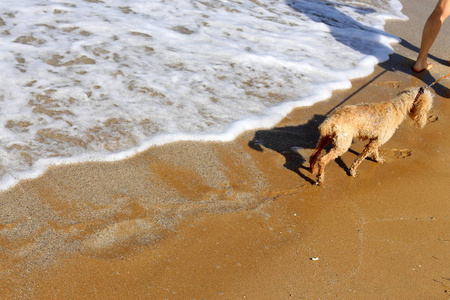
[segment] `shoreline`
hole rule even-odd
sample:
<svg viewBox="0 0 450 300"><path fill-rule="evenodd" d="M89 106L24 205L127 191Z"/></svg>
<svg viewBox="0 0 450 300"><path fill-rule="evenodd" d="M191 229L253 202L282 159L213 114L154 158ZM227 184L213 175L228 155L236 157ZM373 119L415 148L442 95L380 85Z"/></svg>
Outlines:
<svg viewBox="0 0 450 300"><path fill-rule="evenodd" d="M190 142L194 143L198 142L213 143L232 142L247 131L255 131L259 129L269 129L282 121L291 112L296 109L310 106L323 101L327 101L328 97L318 100L318 95L309 95L302 100L290 101L270 108L263 114L236 121L230 124L225 131L218 133L170 133L160 134L148 140L143 141L139 144L129 149L103 156L97 153L86 153L70 157L62 157L41 159L37 161L34 167L30 170L17 172L5 179L3 186L0 182L0 193L13 188L22 181L35 179L41 176L51 168L57 168L75 164L116 162L132 158L148 151L155 147L162 147L177 143ZM287 107L282 109L280 113L280 107ZM16 177L17 173L23 174ZM311 100L312 97L317 100Z"/></svg>
<svg viewBox="0 0 450 300"><path fill-rule="evenodd" d="M410 86L421 86L448 70L448 66L437 63L430 72L412 75L410 69L422 24L428 12L424 3L404 3L404 13L410 17L409 21L395 21L387 24L388 31L403 38L388 62L377 65L372 75L352 81L352 89L335 91L328 100L294 110L273 128L246 131L230 142L178 142L153 148L125 160L113 162L91 162L50 168L40 177L23 181L9 190L1 193L1 269L0 286L5 298L64 299L166 299L300 299L334 298L353 299L449 299L450 253L448 183L450 157L445 154L450 144L445 138L450 122L446 112L450 110L449 93L445 82L434 87L435 97L430 122L421 130L415 129L407 119L381 151L388 163L381 165L368 161L362 162L357 179L347 176L345 171L365 143L358 142L339 160L327 166L327 179L321 188L313 184L314 176L306 170L307 160L318 139L317 127L327 113L338 105L381 101ZM444 29L434 54L444 58L447 42L442 38L450 29Z"/></svg>

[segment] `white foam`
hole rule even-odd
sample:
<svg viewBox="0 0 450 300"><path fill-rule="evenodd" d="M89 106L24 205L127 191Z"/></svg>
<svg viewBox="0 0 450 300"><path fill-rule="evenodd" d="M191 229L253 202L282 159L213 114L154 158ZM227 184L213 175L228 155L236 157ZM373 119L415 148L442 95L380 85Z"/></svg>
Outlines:
<svg viewBox="0 0 450 300"><path fill-rule="evenodd" d="M392 51L390 44L399 40L382 31L386 19L404 19L399 0L330 1L280 0L264 1L238 0L222 1L209 0L147 1L135 0L83 1L5 0L0 3L0 65L2 69L0 95L0 188L9 188L21 179L39 176L50 165L92 160L109 161L131 156L152 146L182 140L231 140L245 130L273 126L295 107L310 105L329 97L333 89L350 87L349 79L369 75L377 63L386 60Z"/></svg>

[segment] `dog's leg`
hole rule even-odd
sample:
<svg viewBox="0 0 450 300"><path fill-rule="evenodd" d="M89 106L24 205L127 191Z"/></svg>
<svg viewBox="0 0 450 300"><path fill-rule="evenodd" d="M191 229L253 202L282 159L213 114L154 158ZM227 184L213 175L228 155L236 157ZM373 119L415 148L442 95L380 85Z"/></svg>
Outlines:
<svg viewBox="0 0 450 300"><path fill-rule="evenodd" d="M310 172L313 173L317 159L324 147L331 141L332 137L330 136L321 136L318 145L310 157L309 161L310 165Z"/></svg>
<svg viewBox="0 0 450 300"><path fill-rule="evenodd" d="M382 158L379 154L378 147L374 148L376 149L373 149L371 154L370 155L371 158L376 162L382 164L386 162L384 158Z"/></svg>
<svg viewBox="0 0 450 300"><path fill-rule="evenodd" d="M338 157L347 152L350 146L351 146L352 138L351 136L336 136L333 146L330 151L321 158L318 163L317 185L321 185L323 183L325 175L325 167L330 161L334 160Z"/></svg>
<svg viewBox="0 0 450 300"><path fill-rule="evenodd" d="M376 157L374 158L377 162L380 161L380 162L384 161L380 156L379 158L378 149L379 145L380 145L378 140L374 139L367 144L362 152L357 158L352 165L349 171L350 175L354 177L356 176L356 171L357 167L361 164L364 159L370 155L372 155Z"/></svg>

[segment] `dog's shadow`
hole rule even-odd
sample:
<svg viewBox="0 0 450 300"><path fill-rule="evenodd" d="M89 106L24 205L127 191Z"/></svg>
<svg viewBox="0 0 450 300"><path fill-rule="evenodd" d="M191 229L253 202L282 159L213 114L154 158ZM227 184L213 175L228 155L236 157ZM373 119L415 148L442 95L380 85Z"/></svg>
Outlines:
<svg viewBox="0 0 450 300"><path fill-rule="evenodd" d="M323 115L315 115L306 123L301 125L295 126L278 127L272 129L256 131L254 137L249 143L249 147L258 151L264 151L264 147L277 152L284 156L285 160L284 167L297 174L305 180L312 184L316 183L309 177L303 173L309 174L309 163L307 163L307 157L305 158L301 153L301 149L315 149L320 136L318 128L321 123L327 118Z"/></svg>

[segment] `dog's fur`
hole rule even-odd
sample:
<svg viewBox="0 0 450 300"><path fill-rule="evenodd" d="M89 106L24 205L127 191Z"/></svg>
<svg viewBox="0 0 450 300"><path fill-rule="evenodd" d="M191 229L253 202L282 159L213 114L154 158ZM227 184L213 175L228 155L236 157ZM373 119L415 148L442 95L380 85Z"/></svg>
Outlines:
<svg viewBox="0 0 450 300"><path fill-rule="evenodd" d="M432 94L427 90L415 101L419 88L410 88L401 92L392 100L384 102L371 104L349 105L338 109L319 126L320 136L319 142L317 147L310 158L310 172L313 173L316 162L323 148L332 140L333 146L329 152L319 159L318 164L317 185L323 184L325 173L325 166L331 161L348 151L354 137L363 140L369 140L369 142L350 168L349 172L351 176L356 176L356 169L366 157L370 157L375 161L382 164L386 161L379 156L378 148L389 140L408 114L415 123L415 127L423 128L427 122L427 114L432 105Z"/></svg>

